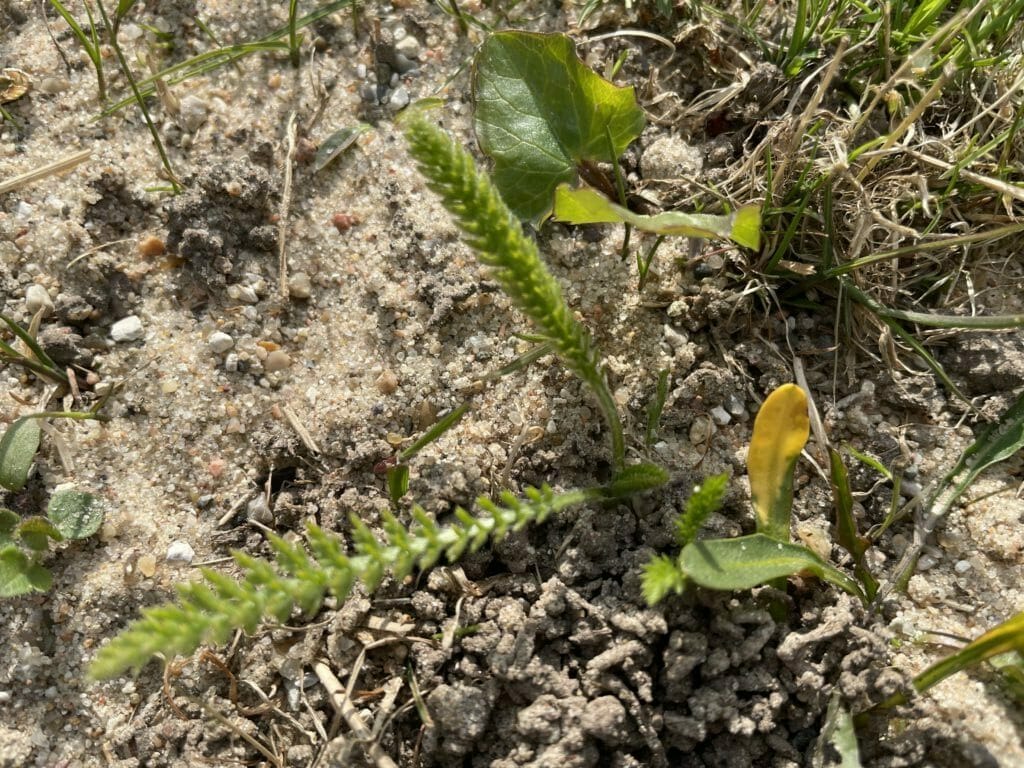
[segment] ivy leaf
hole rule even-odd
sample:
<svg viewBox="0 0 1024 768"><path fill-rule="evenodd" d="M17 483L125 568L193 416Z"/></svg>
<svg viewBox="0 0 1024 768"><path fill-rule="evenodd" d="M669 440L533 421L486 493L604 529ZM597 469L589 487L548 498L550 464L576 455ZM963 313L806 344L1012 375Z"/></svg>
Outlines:
<svg viewBox="0 0 1024 768"><path fill-rule="evenodd" d="M52 584L52 575L43 567L31 561L17 546L9 545L0 550L0 597L14 597L35 591L46 592Z"/></svg>
<svg viewBox="0 0 1024 768"><path fill-rule="evenodd" d="M0 439L0 486L12 491L20 491L26 483L29 471L39 446L41 430L37 420L33 418L23 417L13 422Z"/></svg>
<svg viewBox="0 0 1024 768"><path fill-rule="evenodd" d="M69 489L57 490L51 497L46 515L65 539L81 539L89 537L98 531L103 521L103 512L100 505L92 494Z"/></svg>
<svg viewBox="0 0 1024 768"><path fill-rule="evenodd" d="M730 239L742 246L755 250L760 249L761 211L758 205L747 205L728 215L693 214L671 211L650 216L635 213L612 202L595 190L588 188L571 189L567 184L560 184L555 191L553 217L557 220L572 224L617 223L628 223L641 230L662 235L679 235L696 238L717 239Z"/></svg>
<svg viewBox="0 0 1024 768"><path fill-rule="evenodd" d="M520 219L540 222L550 213L554 189L559 183L576 181L578 166L584 161L612 163L643 130L645 119L631 88L616 87L586 67L576 54L573 40L563 35L511 31L492 34L482 46L474 61L473 92L476 106L474 124L481 149L495 161L492 177L503 199Z"/></svg>
<svg viewBox="0 0 1024 768"><path fill-rule="evenodd" d="M803 546L779 541L759 533L737 538L705 540L691 543L682 550L679 563L686 575L699 585L716 590L729 591L746 589L806 571L862 599L863 595L856 582Z"/></svg>

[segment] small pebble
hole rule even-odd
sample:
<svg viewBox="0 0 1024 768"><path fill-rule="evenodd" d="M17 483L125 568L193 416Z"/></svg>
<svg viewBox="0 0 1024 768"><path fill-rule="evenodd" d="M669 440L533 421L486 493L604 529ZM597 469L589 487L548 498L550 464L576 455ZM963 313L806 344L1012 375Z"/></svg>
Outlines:
<svg viewBox="0 0 1024 768"><path fill-rule="evenodd" d="M114 341L119 343L135 341L141 339L145 333L140 319L136 315L131 315L120 320L114 323L110 330L110 336Z"/></svg>
<svg viewBox="0 0 1024 768"><path fill-rule="evenodd" d="M253 287L244 285L232 284L227 287L227 295L232 299L247 304L255 304L259 300L258 295Z"/></svg>
<svg viewBox="0 0 1024 768"><path fill-rule="evenodd" d="M406 35L399 40L394 46L396 53L400 54L410 59L417 59L421 51L421 45L415 36L411 35Z"/></svg>
<svg viewBox="0 0 1024 768"><path fill-rule="evenodd" d="M289 290L289 294L292 298L302 300L309 299L312 293L312 283L309 275L302 272L297 272L290 276L288 283Z"/></svg>
<svg viewBox="0 0 1024 768"><path fill-rule="evenodd" d="M398 386L398 379L394 372L390 370L386 370L380 374L375 383L378 390L381 394L387 395L395 392Z"/></svg>
<svg viewBox="0 0 1024 768"><path fill-rule="evenodd" d="M732 416L726 409L721 406L715 406L710 412L712 418L715 423L720 426L724 426L730 423Z"/></svg>
<svg viewBox="0 0 1024 768"><path fill-rule="evenodd" d="M207 343L211 351L218 355L226 352L234 346L234 339L228 334L221 331L215 331L207 338Z"/></svg>
<svg viewBox="0 0 1024 768"><path fill-rule="evenodd" d="M56 94L67 90L70 86L70 82L64 78L50 76L42 78L35 90L50 95Z"/></svg>
<svg viewBox="0 0 1024 768"><path fill-rule="evenodd" d="M25 296L25 301L26 307L30 313L34 314L40 310L44 310L44 316L51 314L54 308L54 304L45 288L38 284L32 284L26 289Z"/></svg>
<svg viewBox="0 0 1024 768"><path fill-rule="evenodd" d="M701 445L706 443L714 433L714 424L712 420L706 416L700 415L695 418L691 425L689 432L689 438L692 444L697 445Z"/></svg>
<svg viewBox="0 0 1024 768"><path fill-rule="evenodd" d="M191 563L195 554L194 550L187 542L181 541L174 541L168 548L165 558L166 562L176 564L182 564L186 565Z"/></svg>
<svg viewBox="0 0 1024 768"><path fill-rule="evenodd" d="M966 560L958 560L954 566L954 570L958 573L963 574L969 571L972 567L971 563Z"/></svg>
<svg viewBox="0 0 1024 768"><path fill-rule="evenodd" d="M247 519L266 525L272 524L275 520L264 495L260 494L248 502L246 510Z"/></svg>
<svg viewBox="0 0 1024 768"><path fill-rule="evenodd" d="M269 373L284 370L291 366L292 361L289 355L282 350L274 350L268 354L266 359L263 364L264 370Z"/></svg>
<svg viewBox="0 0 1024 768"><path fill-rule="evenodd" d="M409 105L411 99L407 89L403 86L398 86L392 93L388 102L390 110L397 111L402 109Z"/></svg>
<svg viewBox="0 0 1024 768"><path fill-rule="evenodd" d="M206 120L209 112L209 108L205 101L197 96L190 94L181 99L179 111L181 123L185 129L190 132L194 132L198 130Z"/></svg>
<svg viewBox="0 0 1024 768"><path fill-rule="evenodd" d="M365 102L371 103L375 103L378 101L377 94L377 90L375 85L368 82L364 82L359 87L360 98Z"/></svg>
<svg viewBox="0 0 1024 768"><path fill-rule="evenodd" d="M359 218L351 214L342 212L337 212L331 217L331 222L341 235L346 232L354 226L359 224Z"/></svg>
<svg viewBox="0 0 1024 768"><path fill-rule="evenodd" d="M139 243L138 248L139 253L144 257L151 258L165 254L165 245L163 239L151 235L146 237Z"/></svg>
<svg viewBox="0 0 1024 768"><path fill-rule="evenodd" d="M725 406L731 415L737 417L743 416L746 412L745 404L741 397L734 393L727 396Z"/></svg>
<svg viewBox="0 0 1024 768"><path fill-rule="evenodd" d="M144 578L152 578L156 571L157 559L152 555L142 555L137 561L135 565Z"/></svg>

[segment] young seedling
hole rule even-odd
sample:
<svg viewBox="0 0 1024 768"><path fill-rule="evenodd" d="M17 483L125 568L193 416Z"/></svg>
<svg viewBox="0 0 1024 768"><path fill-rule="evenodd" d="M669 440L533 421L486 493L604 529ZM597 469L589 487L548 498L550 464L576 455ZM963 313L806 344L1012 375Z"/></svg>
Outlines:
<svg viewBox="0 0 1024 768"><path fill-rule="evenodd" d="M537 327L541 341L549 343L569 369L583 380L594 395L610 432L613 463L618 470L624 466L625 448L623 432L616 404L600 365L600 358L591 341L589 332L577 321L562 295L560 287L541 259L535 243L523 233L522 228L486 175L479 173L471 156L455 144L439 129L428 123L420 108L409 113L405 120L405 132L411 152L421 172L463 231L467 244L476 251L479 259L493 269L493 275L513 302Z"/></svg>
<svg viewBox="0 0 1024 768"><path fill-rule="evenodd" d="M671 591L680 592L688 580L707 588L726 591L739 590L774 582L802 572L810 573L864 600L865 595L859 584L802 544L789 543L792 501L792 478L796 462L809 436L806 395L797 385L786 384L771 393L758 413L748 453L748 472L757 530L755 534L729 539L694 540L695 532L704 519L720 504L722 494L715 478L714 493L701 488L680 519L682 551L675 560L662 556L651 561L644 570L644 594L652 605Z"/></svg>
<svg viewBox="0 0 1024 768"><path fill-rule="evenodd" d="M455 510L456 523L441 528L417 505L411 511L416 524L407 529L388 513L384 517L385 540L378 539L356 515L351 517L353 551L348 553L340 539L311 524L307 530L310 552L275 535L268 537L276 555L275 564L235 551L233 555L244 576L239 582L212 570L201 570L206 583L179 585L179 602L145 609L142 617L100 650L89 670L91 679L106 679L146 664L157 653L169 658L192 653L203 643L225 643L238 628L252 634L266 616L285 623L296 607L308 616L316 612L328 594L343 602L359 580L372 592L388 572L400 581L415 568L427 569L443 557L454 563L464 552L474 551L528 525L541 523L553 514L581 504L619 498L659 486L667 480L664 472L647 464L627 470L609 486L557 493L547 487L526 489L524 500L504 492L497 503L485 498L478 499L476 516L461 507Z"/></svg>
<svg viewBox="0 0 1024 768"><path fill-rule="evenodd" d="M11 510L0 507L0 597L14 597L36 591L47 592L52 584L52 574L39 563L47 551L51 540L55 542L87 538L99 531L103 518L102 508L93 495L68 488L57 490L50 499L46 517L33 516L24 518Z"/></svg>

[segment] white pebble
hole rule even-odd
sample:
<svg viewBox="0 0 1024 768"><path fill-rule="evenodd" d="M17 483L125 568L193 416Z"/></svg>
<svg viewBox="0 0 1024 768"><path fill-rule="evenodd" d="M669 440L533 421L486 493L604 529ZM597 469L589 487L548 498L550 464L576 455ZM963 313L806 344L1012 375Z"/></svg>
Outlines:
<svg viewBox="0 0 1024 768"><path fill-rule="evenodd" d="M312 293L312 283L308 274L299 272L292 275L289 279L288 287L290 296L296 299L309 299Z"/></svg>
<svg viewBox="0 0 1024 768"><path fill-rule="evenodd" d="M209 108L204 100L194 95L190 94L181 99L179 113L183 127L190 132L194 132L198 130L207 119Z"/></svg>
<svg viewBox="0 0 1024 768"><path fill-rule="evenodd" d="M415 59L419 56L421 49L420 43L414 35L407 35L399 40L394 46L394 50L410 59Z"/></svg>
<svg viewBox="0 0 1024 768"><path fill-rule="evenodd" d="M187 542L181 541L174 541L168 548L165 558L166 562L170 563L187 565L191 563L195 554L194 550Z"/></svg>
<svg viewBox="0 0 1024 768"><path fill-rule="evenodd" d="M954 566L954 570L958 573L962 574L968 572L972 567L971 563L966 560L958 560Z"/></svg>
<svg viewBox="0 0 1024 768"><path fill-rule="evenodd" d="M732 418L729 412L725 410L722 406L715 406L710 412L712 418L717 425L722 426L729 424Z"/></svg>
<svg viewBox="0 0 1024 768"><path fill-rule="evenodd" d="M389 102L389 106L393 111L397 111L409 105L411 99L407 89L403 86L399 86L391 94Z"/></svg>
<svg viewBox="0 0 1024 768"><path fill-rule="evenodd" d="M208 338L207 342L210 350L216 354L221 354L231 349L234 345L234 339L228 334L221 331L214 331Z"/></svg>
<svg viewBox="0 0 1024 768"><path fill-rule="evenodd" d="M129 342L138 340L142 338L144 334L143 327L140 319L136 315L131 315L120 320L114 323L111 328L110 333L111 338L116 342Z"/></svg>
<svg viewBox="0 0 1024 768"><path fill-rule="evenodd" d="M38 284L32 284L26 289L25 296L25 301L26 307L30 313L34 314L44 308L44 315L48 315L54 310L54 305L46 289L42 286Z"/></svg>

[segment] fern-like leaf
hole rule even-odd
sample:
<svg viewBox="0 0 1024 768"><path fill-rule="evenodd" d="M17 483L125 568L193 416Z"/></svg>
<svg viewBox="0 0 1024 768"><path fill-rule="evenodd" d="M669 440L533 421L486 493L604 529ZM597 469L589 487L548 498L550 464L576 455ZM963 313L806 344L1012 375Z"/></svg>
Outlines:
<svg viewBox="0 0 1024 768"><path fill-rule="evenodd" d="M442 131L428 122L421 113L415 112L405 123L405 132L411 153L431 189L437 193L464 233L466 242L476 251L479 259L493 269L493 275L516 305L540 329L540 340L551 344L568 368L585 382L594 395L610 431L614 464L621 469L624 463L624 443L621 422L606 379L599 368L600 358L586 329L576 321L556 281L543 262L533 241L523 233L522 228L486 175L478 171L471 156Z"/></svg>
<svg viewBox="0 0 1024 768"><path fill-rule="evenodd" d="M405 575L414 566L429 567L444 553L457 555L468 549L475 550L504 530L542 522L554 513L581 503L610 498L608 487L557 493L546 486L539 489L528 488L526 501L503 495L500 505L480 498L476 517L460 507L456 512L456 523L441 528L419 508L414 508L412 529L404 529L392 518L385 520L385 541L378 540L364 523L353 519L353 554L346 554L341 540L311 524L308 529L309 551L278 536L270 538L276 561L272 563L236 551L233 556L243 574L240 582L209 570L202 571L205 581L178 586L179 603L144 609L143 616L99 651L88 672L92 679L106 679L143 666L157 653L168 657L191 654L203 643L225 643L237 628L253 633L263 619L269 616L284 623L297 606L307 615L316 611L328 593L343 601L359 579L372 591L387 573ZM653 481L648 488L661 484Z"/></svg>

